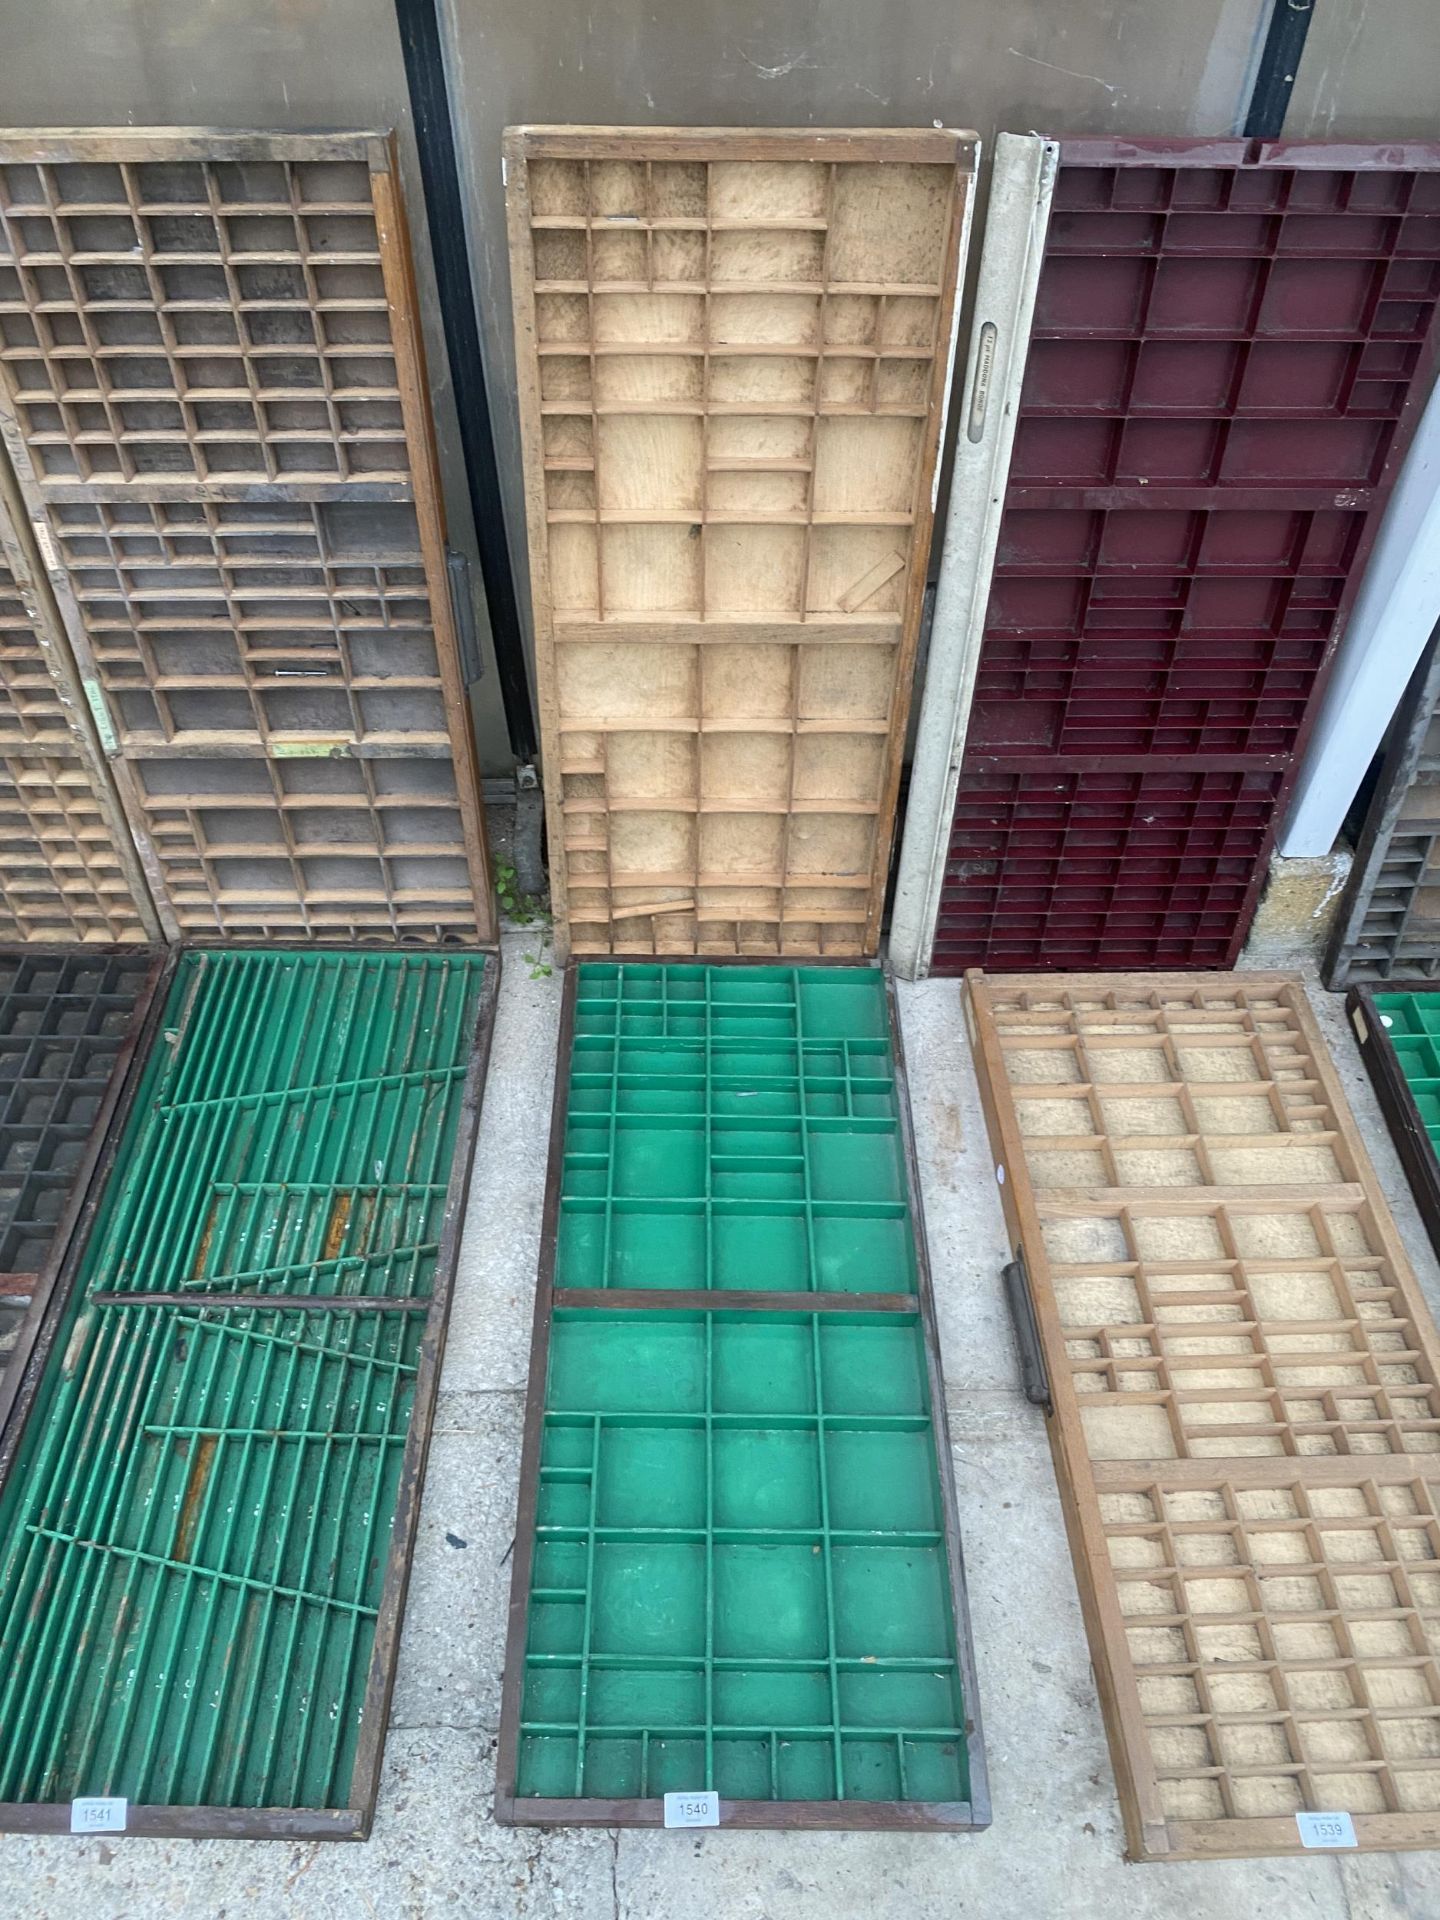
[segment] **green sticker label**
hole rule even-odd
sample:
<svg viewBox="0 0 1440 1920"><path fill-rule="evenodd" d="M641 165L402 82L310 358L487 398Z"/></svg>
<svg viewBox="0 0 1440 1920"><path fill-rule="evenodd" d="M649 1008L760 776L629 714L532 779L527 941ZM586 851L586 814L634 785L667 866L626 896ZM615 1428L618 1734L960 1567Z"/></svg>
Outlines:
<svg viewBox="0 0 1440 1920"><path fill-rule="evenodd" d="M98 681L87 676L83 681L83 687L103 749L108 754L115 754L118 750L118 742L103 691Z"/></svg>

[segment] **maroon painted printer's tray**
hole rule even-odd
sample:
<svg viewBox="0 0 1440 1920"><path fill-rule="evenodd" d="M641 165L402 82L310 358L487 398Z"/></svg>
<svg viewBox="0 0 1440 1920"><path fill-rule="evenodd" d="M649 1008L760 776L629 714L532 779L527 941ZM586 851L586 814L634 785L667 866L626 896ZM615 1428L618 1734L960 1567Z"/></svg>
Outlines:
<svg viewBox="0 0 1440 1920"><path fill-rule="evenodd" d="M934 948L933 967L1229 967L1239 952L1323 676L1434 367L1440 270L1440 146L1076 139L1063 140Z"/></svg>

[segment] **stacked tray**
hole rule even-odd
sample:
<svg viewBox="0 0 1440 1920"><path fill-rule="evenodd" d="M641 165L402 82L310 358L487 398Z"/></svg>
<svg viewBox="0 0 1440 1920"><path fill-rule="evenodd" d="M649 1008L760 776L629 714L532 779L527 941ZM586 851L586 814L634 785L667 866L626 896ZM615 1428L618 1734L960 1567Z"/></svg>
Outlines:
<svg viewBox="0 0 1440 1920"><path fill-rule="evenodd" d="M55 600L38 608L47 645L69 654L167 936L483 942L494 932L470 720L451 613L424 372L391 145L379 135L233 135L119 130L6 134L0 150L0 422L23 504L10 503L7 547L30 548Z"/></svg>

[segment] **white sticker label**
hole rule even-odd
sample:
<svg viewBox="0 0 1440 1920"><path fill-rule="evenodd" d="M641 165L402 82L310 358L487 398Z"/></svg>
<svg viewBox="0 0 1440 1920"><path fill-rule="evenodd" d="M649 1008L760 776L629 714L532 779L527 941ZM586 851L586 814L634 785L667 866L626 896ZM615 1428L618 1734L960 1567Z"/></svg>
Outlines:
<svg viewBox="0 0 1440 1920"><path fill-rule="evenodd" d="M1332 1812L1300 1812L1295 1815L1301 1843L1307 1848L1334 1849L1354 1848L1358 1844L1351 1816L1347 1811Z"/></svg>
<svg viewBox="0 0 1440 1920"><path fill-rule="evenodd" d="M32 528L46 568L52 572L59 571L59 562L55 546L49 528L42 520L32 520Z"/></svg>
<svg viewBox="0 0 1440 1920"><path fill-rule="evenodd" d="M1351 1012L1352 1024L1359 1040L1363 1045L1368 1039L1368 1027L1360 1008L1356 1005Z"/></svg>
<svg viewBox="0 0 1440 1920"><path fill-rule="evenodd" d="M720 1818L720 1806L718 1790L690 1792L667 1792L664 1796L664 1824L666 1828L718 1827Z"/></svg>
<svg viewBox="0 0 1440 1920"><path fill-rule="evenodd" d="M110 1832L125 1832L127 1823L128 1801L124 1798L78 1798L71 1802L70 1831L75 1834Z"/></svg>
<svg viewBox="0 0 1440 1920"><path fill-rule="evenodd" d="M1003 1164L997 1164L995 1170L997 1184L1003 1187L1006 1178L1005 1169Z"/></svg>

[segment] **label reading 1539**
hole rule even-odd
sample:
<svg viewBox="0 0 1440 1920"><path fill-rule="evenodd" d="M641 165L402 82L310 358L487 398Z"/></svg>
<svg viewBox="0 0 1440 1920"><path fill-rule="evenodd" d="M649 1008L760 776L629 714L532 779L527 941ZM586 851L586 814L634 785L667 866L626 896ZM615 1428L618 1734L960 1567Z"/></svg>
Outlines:
<svg viewBox="0 0 1440 1920"><path fill-rule="evenodd" d="M1358 1844L1351 1815L1344 1811L1332 1812L1298 1812L1296 1817L1301 1843L1308 1848L1354 1848Z"/></svg>
<svg viewBox="0 0 1440 1920"><path fill-rule="evenodd" d="M719 1793L714 1790L689 1792L669 1792L664 1795L664 1826L670 1828L719 1827Z"/></svg>

